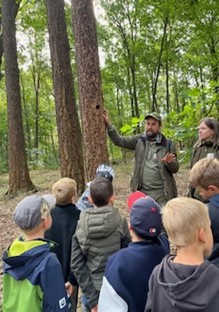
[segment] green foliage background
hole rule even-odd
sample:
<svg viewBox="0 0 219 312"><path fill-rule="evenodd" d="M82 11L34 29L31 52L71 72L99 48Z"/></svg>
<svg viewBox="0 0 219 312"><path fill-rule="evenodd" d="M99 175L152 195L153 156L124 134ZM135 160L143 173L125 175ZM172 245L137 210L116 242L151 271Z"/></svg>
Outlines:
<svg viewBox="0 0 219 312"><path fill-rule="evenodd" d="M98 39L102 65L101 69L103 93L105 106L109 113L112 122L122 135L131 135L140 131L144 131L144 116L155 108L163 117L163 133L178 143L179 158L183 162L189 162L193 146L197 139L197 127L199 122L203 117L210 116L218 118L219 110L219 7L217 1L166 0L162 1L142 0L100 0L95 2L95 9L97 20ZM27 156L30 169L41 168L57 168L59 164L59 157L55 111L46 14L45 1L26 1L22 0L17 20L17 35L23 114L23 123L25 135ZM7 172L7 107L5 91L5 78L0 80L0 172ZM66 20L70 43L70 51L76 98L78 103L78 94L73 32L72 31L70 5L66 3ZM111 162L126 157L126 151L117 148L108 142ZM36 112L36 91L34 85L34 77L39 80L39 110ZM157 76L157 88L155 93L157 104L153 102L153 93L155 86ZM39 133L36 133L36 121L38 117ZM36 139L38 143L36 148Z"/></svg>

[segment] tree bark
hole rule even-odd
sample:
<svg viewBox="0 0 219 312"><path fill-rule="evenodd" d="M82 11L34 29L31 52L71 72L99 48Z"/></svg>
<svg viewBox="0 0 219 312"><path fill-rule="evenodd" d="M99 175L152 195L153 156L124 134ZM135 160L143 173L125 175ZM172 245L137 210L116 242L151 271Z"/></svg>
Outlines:
<svg viewBox="0 0 219 312"><path fill-rule="evenodd" d="M175 108L174 108L177 113L179 114L180 112L180 104L179 97L178 82L177 73L175 67L173 70L173 86L174 96Z"/></svg>
<svg viewBox="0 0 219 312"><path fill-rule="evenodd" d="M105 128L102 117L103 109L103 97L102 93L98 51L95 17L93 9L92 0L72 0L72 14L74 30L76 50L76 58L78 77L79 95L83 133L83 137L85 161L86 175L88 180L93 179L97 166L102 163L108 163L108 158Z"/></svg>
<svg viewBox="0 0 219 312"><path fill-rule="evenodd" d="M64 0L47 0L48 26L49 26L50 44L51 57L53 74L53 80L55 99L57 124L58 130L60 161L61 177L68 177L76 180L79 193L84 189L84 170L82 144L82 138L79 120L76 107L70 59L70 50L66 27L64 7Z"/></svg>
<svg viewBox="0 0 219 312"><path fill-rule="evenodd" d="M157 67L155 71L152 83L152 109L153 111L157 111L158 110L157 97L157 91L158 81L160 73L161 65L161 61L164 50L166 34L167 32L167 28L169 21L169 17L167 16L164 21L163 34L162 36L160 49L157 62Z"/></svg>
<svg viewBox="0 0 219 312"><path fill-rule="evenodd" d="M15 20L19 6L18 0L2 0L2 13L3 35L3 43L5 63L6 88L7 100L8 128L8 152L9 174L9 184L8 193L13 194L17 192L17 191L34 189L34 186L30 178L28 168L25 151L25 144L22 120L21 100L19 78L19 71L17 59L16 31Z"/></svg>
<svg viewBox="0 0 219 312"><path fill-rule="evenodd" d="M26 148L28 148L28 150L31 150L31 133L28 116L27 103L26 97L26 93L25 84L22 78L22 74L20 77L20 79L21 95L23 106L23 125L24 131L26 135ZM31 153L29 153L29 160L32 160L31 155Z"/></svg>
<svg viewBox="0 0 219 312"><path fill-rule="evenodd" d="M166 110L168 114L170 111L170 98L169 83L169 61L167 57L166 62L166 73L165 71L166 77Z"/></svg>
<svg viewBox="0 0 219 312"><path fill-rule="evenodd" d="M3 77L2 70L2 66L3 50L3 40L2 25L2 1L0 1L0 82Z"/></svg>

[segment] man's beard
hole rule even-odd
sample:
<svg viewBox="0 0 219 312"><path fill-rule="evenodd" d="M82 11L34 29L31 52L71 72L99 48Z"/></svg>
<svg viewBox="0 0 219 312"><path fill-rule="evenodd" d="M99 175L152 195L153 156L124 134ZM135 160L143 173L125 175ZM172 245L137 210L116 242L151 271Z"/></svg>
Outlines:
<svg viewBox="0 0 219 312"><path fill-rule="evenodd" d="M156 137L157 133L155 133L151 131L146 131L146 135L148 139L152 139Z"/></svg>

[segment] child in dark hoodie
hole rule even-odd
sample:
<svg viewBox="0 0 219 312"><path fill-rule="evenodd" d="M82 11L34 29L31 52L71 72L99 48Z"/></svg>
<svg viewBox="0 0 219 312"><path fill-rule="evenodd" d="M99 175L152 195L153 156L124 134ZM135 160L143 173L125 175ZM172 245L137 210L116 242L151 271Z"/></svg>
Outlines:
<svg viewBox="0 0 219 312"><path fill-rule="evenodd" d="M219 267L219 160L215 159L207 158L203 158L194 165L190 172L190 184L198 191L202 198L208 201L207 206L208 206L209 214L211 222L211 226L213 237L213 250L211 254L207 259Z"/></svg>
<svg viewBox="0 0 219 312"><path fill-rule="evenodd" d="M49 239L57 243L53 251L57 256L61 264L63 271L65 282L68 287L68 290L71 295L71 312L76 312L77 307L78 291L78 284L74 276L71 271L70 267L71 255L71 250L72 236L75 232L78 220L80 215L80 211L75 204L77 196L77 185L74 179L66 177L60 179L54 184L52 188L52 192L55 198L56 202L55 207L51 211L52 221L52 225L50 229L45 233L45 238Z"/></svg>
<svg viewBox="0 0 219 312"><path fill-rule="evenodd" d="M219 302L219 269L204 258L212 252L213 241L210 223L211 225L207 207L201 202L194 199L184 197L181 197L170 200L162 210L162 217L163 223L170 241L173 245L177 247L177 252L176 256L166 256L161 263L154 269L149 281L149 292L145 312L206 312L218 312Z"/></svg>
<svg viewBox="0 0 219 312"><path fill-rule="evenodd" d="M3 312L27 312L31 311L38 312L44 311L65 312L70 311L69 301L67 293L65 288L64 279L61 266L55 254L50 253L51 243L43 239L45 231L51 227L52 222L50 210L53 201L48 201L48 196L44 196L33 195L24 198L17 206L14 212L14 218L15 222L23 232L22 236L16 239L5 253L3 257Z"/></svg>

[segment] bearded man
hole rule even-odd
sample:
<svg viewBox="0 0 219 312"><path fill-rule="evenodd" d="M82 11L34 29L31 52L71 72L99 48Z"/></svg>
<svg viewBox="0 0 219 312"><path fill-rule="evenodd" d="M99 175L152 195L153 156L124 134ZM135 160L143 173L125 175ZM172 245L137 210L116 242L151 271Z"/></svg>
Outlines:
<svg viewBox="0 0 219 312"><path fill-rule="evenodd" d="M167 201L177 196L177 189L175 180L173 176L179 169L179 165L177 157L175 144L160 132L162 123L161 117L156 111L145 116L145 133L128 137L120 136L110 122L108 112L104 109L103 118L109 136L115 145L124 148L135 151L135 161L133 173L131 180L131 191L133 192L138 190L154 198L161 206L165 205Z"/></svg>

